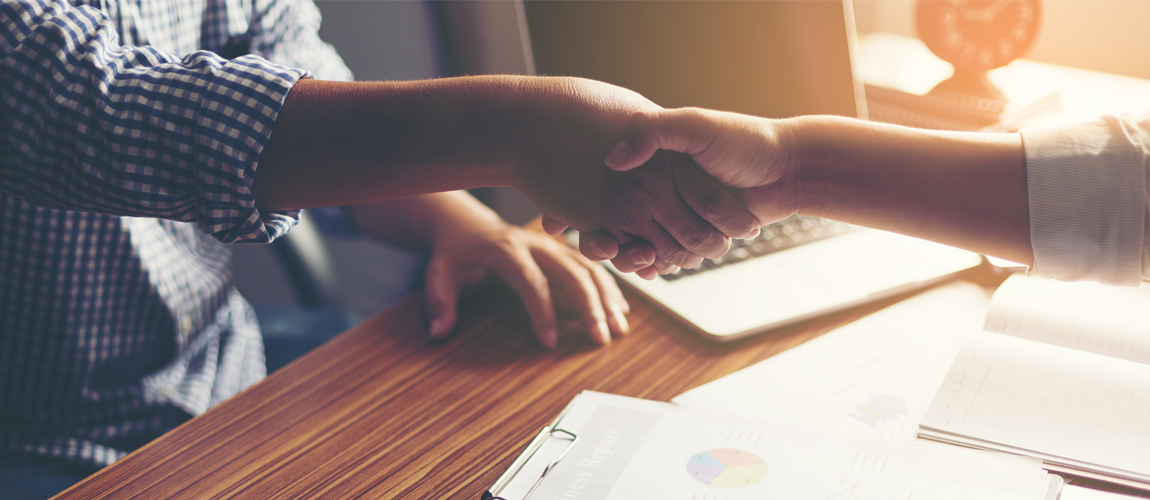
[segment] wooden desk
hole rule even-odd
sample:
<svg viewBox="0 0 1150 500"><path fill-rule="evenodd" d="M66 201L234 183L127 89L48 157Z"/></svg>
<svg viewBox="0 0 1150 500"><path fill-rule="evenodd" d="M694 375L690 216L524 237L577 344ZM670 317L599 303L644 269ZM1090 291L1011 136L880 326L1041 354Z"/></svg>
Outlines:
<svg viewBox="0 0 1150 500"><path fill-rule="evenodd" d="M297 498L478 499L534 436L576 393L588 389L666 401L686 390L758 362L898 300L889 300L733 344L709 344L632 294L631 335L603 348L594 348L574 323L565 324L557 350L548 352L537 345L521 305L510 289L494 284L464 303L457 335L447 343L430 344L424 331L422 295L413 296L327 343L234 398L196 418L59 495L61 499L134 498ZM976 277L998 284L984 269Z"/></svg>

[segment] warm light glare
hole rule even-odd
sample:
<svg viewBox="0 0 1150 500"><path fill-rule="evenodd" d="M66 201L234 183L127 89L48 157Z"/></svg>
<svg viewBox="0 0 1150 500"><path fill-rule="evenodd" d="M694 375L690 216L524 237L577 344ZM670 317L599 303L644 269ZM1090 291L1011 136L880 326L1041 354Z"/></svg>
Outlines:
<svg viewBox="0 0 1150 500"><path fill-rule="evenodd" d="M1037 43L1026 59L1142 78L1150 79L1150 31L1145 24L1150 17L1150 2L1135 0L1043 0L1043 20ZM854 0L856 21L860 35L876 32L887 32L917 38L914 21L915 0Z"/></svg>

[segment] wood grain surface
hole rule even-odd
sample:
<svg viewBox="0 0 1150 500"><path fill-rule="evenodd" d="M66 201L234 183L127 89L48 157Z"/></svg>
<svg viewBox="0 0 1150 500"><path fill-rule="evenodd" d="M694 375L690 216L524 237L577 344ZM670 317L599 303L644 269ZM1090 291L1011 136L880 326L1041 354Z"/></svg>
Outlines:
<svg viewBox="0 0 1150 500"><path fill-rule="evenodd" d="M558 348L549 352L535 343L523 307L508 288L492 282L464 302L456 335L446 343L432 344L426 337L421 294L414 296L336 338L235 397L178 428L59 495L62 499L295 498L444 499L478 499L534 436L581 390L593 390L664 401L689 389L758 362L898 300L892 299L732 344L716 344L704 340L631 294L633 333L603 348L594 348L574 319L564 322Z"/></svg>

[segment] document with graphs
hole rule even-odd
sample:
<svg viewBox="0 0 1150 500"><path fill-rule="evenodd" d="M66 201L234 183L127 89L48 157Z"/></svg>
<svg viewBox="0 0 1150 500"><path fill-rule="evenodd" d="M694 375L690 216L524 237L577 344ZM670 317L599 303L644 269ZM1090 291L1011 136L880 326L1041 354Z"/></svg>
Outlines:
<svg viewBox="0 0 1150 500"><path fill-rule="evenodd" d="M1089 283L1063 283L1015 275L1006 281L993 296L983 333L969 338L958 354L921 423L920 437L967 446L1040 458L1049 469L1150 490L1150 286L1119 288Z"/></svg>
<svg viewBox="0 0 1150 500"><path fill-rule="evenodd" d="M820 433L775 422L734 418L675 405L594 392L581 392L558 420L544 430L483 498L513 500L755 500L770 498L797 500L971 500L1042 500L1054 497L1061 482L1041 469L1038 459L951 447L925 441L894 440L871 436Z"/></svg>
<svg viewBox="0 0 1150 500"><path fill-rule="evenodd" d="M909 440L915 439L919 422L929 406L965 339L974 332L980 331L987 315L990 292L970 282L954 282L918 295L737 372L691 390L672 399L676 404L751 418L763 418L809 428L837 432L846 432Z"/></svg>

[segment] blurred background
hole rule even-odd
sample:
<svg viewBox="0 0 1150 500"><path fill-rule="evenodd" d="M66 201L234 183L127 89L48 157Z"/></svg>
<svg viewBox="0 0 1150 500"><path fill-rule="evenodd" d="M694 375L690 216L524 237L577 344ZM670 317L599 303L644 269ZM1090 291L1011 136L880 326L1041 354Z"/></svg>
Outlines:
<svg viewBox="0 0 1150 500"><path fill-rule="evenodd" d="M566 2L543 0L422 1L418 0L316 0L324 18L320 35L337 49L359 80L405 80L481 74L526 74L549 73L555 58L576 58L584 48L604 43L613 33L570 35L564 31L573 15L564 12ZM1031 61L1150 80L1150 0L1043 0L1041 29L1032 51L1022 57ZM851 6L859 43L857 76L869 83L921 94L951 74L950 64L932 56L918 40L915 19L916 0L854 0ZM421 257L369 241L316 235L320 247L316 256L330 290L329 304L365 317L388 305L395 292L412 286L411 269L421 266ZM237 287L254 304L294 306L301 303L298 286L281 257L269 246L236 245ZM539 213L523 195L510 188L473 190L475 195L513 223L523 223ZM821 36L817 28L790 23L794 38L817 44ZM725 65L738 64L744 53L701 55L686 62L702 63L711 58ZM599 8L624 12L630 4L649 6L658 2L622 2L595 0ZM1027 61L1018 61L990 75L996 82L1013 72L1028 71ZM672 2L702 11L721 9L726 2L715 0L699 2ZM1036 100L1052 95L1047 89L1037 89L1025 99ZM756 114L783 116L790 114L785 107ZM761 21L763 33L781 29L765 19ZM739 22L753 28L760 20L749 18ZM755 29L731 30L754 35ZM627 30L624 18L616 30ZM829 0L826 4L841 5L838 0ZM724 34L720 25L715 34Z"/></svg>
<svg viewBox="0 0 1150 500"><path fill-rule="evenodd" d="M1141 78L1150 78L1150 2L1143 0L1044 0L1042 28L1036 45L1026 58L1037 61ZM908 37L917 37L914 13L916 0L853 0L857 28L860 38L876 32L891 33Z"/></svg>

